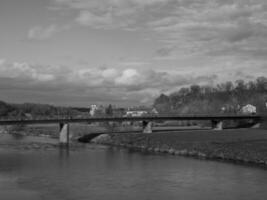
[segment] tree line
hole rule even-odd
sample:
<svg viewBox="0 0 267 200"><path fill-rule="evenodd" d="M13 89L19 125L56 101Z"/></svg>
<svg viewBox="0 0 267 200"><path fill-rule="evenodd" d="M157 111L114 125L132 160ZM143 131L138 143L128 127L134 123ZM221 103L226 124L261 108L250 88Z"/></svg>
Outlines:
<svg viewBox="0 0 267 200"><path fill-rule="evenodd" d="M216 86L204 85L198 85L194 84L189 87L184 87L175 92L168 95L162 94L154 100L154 107L161 113L169 113L192 114L211 114L218 113L222 112L222 107L224 107L224 112L229 113L238 113L242 107L248 104L254 105L257 109L257 113L266 113L267 91L267 77L258 77L256 80L252 81L237 80L234 83L229 81L224 83L217 84Z"/></svg>
<svg viewBox="0 0 267 200"><path fill-rule="evenodd" d="M0 118L6 118L10 119L15 118L29 118L27 119L34 118L32 119L40 118L44 118L44 117L48 118L63 117L61 116L67 117L71 117L79 115L81 113L77 110L69 107L60 107L44 104L25 103L23 104L13 104L7 103L3 101L0 101Z"/></svg>

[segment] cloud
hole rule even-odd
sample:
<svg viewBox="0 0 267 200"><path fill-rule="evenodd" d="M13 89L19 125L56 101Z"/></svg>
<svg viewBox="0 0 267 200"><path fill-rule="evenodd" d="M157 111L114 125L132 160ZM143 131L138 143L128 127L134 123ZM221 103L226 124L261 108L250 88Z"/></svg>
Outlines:
<svg viewBox="0 0 267 200"><path fill-rule="evenodd" d="M173 52L179 57L182 51L189 56L193 57L195 53L205 55L212 55L214 51L232 48L240 44L239 50L238 48L235 54L241 54L252 45L262 49L261 41L266 40L267 38L266 32L267 32L267 1L246 1L248 0L240 1L235 0L229 1L201 1L194 0L190 1L189 0L187 5L185 1L180 1L180 5L176 7L176 11L172 11L169 15L161 17L160 19L155 18L146 23L148 27L158 34L159 39L168 45L175 45L176 47ZM254 57L253 53L250 57Z"/></svg>
<svg viewBox="0 0 267 200"><path fill-rule="evenodd" d="M191 83L204 81L215 80L216 77L199 76L183 75L176 73L171 73L152 70L138 69L128 68L121 70L114 68L88 68L84 67L80 68L72 68L64 66L45 66L20 62L7 62L0 64L0 98L3 99L8 92L8 97L17 96L18 100L23 99L27 99L34 102L42 97L52 102L57 102L60 98L63 102L68 101L73 101L74 105L77 100L84 105L88 102L95 102L112 103L125 105L143 103L144 99L148 99L152 102L154 97L162 92L166 92L171 91L178 87Z"/></svg>
<svg viewBox="0 0 267 200"><path fill-rule="evenodd" d="M54 0L54 5L56 10L60 9L69 11L69 9L73 10L78 14L76 17L76 22L84 26L89 26L93 28L114 29L119 28L129 30L134 30L139 27L140 23L145 24L143 23L149 19L146 18L150 15L154 15L157 14L152 12L159 12L159 9L165 6L170 2L173 2L173 0L148 0L144 1L140 0Z"/></svg>
<svg viewBox="0 0 267 200"><path fill-rule="evenodd" d="M152 39L143 45L150 45L144 49L152 52L146 52L145 61L139 58L134 58L138 61L123 61L116 66L101 68L76 67L75 70L65 66L46 66L46 69L25 63L9 63L4 60L0 60L0 77L14 80L14 84L18 80L31 84L31 88L37 87L60 91L64 89L70 92L74 99L79 95L84 96L88 95L88 98L123 102L122 98L132 102L145 102L158 93L172 91L182 86L194 83L204 84L241 78L247 79L262 75L267 74L267 60L266 56L267 48L267 0L261 0L202 0L66 0L51 0L57 12L64 12L64 16L80 26L103 30L103 34L117 34L119 30L133 30L138 31L138 36ZM44 40L65 29L58 25L51 25L46 27L40 26L33 27L28 34L28 39ZM108 32L105 30L114 30Z"/></svg>
<svg viewBox="0 0 267 200"><path fill-rule="evenodd" d="M54 75L50 73L43 71L43 69L40 69L40 66L31 65L27 63L17 62L10 63L6 62L0 62L0 78L12 78L17 79L15 78L27 80L26 79L34 81L41 81L39 82L46 81L50 81L54 79Z"/></svg>
<svg viewBox="0 0 267 200"><path fill-rule="evenodd" d="M118 70L117 70L113 68L111 68L105 69L107 68L103 69L101 75L102 73L103 78L106 80L112 80L118 76Z"/></svg>
<svg viewBox="0 0 267 200"><path fill-rule="evenodd" d="M115 83L119 85L132 85L137 83L140 79L140 74L136 71L138 70L132 69L127 69L125 70L124 70L120 76L115 79Z"/></svg>
<svg viewBox="0 0 267 200"><path fill-rule="evenodd" d="M28 35L27 36L29 40L45 40L49 38L55 34L64 30L66 30L70 28L71 27L67 25L65 26L60 26L52 24L46 27L38 26L33 27L28 31Z"/></svg>
<svg viewBox="0 0 267 200"><path fill-rule="evenodd" d="M169 93L177 91L180 87L188 86L192 84L211 85L231 80L241 79L250 80L262 75L267 74L267 62L264 60L260 61L243 60L241 64L238 59L225 62L226 58L216 57L206 65L207 66L196 69L190 72L184 71L180 68L179 70L158 70L139 68L124 68L106 67L94 68L86 67L48 66L23 62L10 62L6 60L0 63L0 99L20 102L23 101L40 102L44 103L51 102L62 105L77 105L84 106L90 103L114 104L127 106L132 105L136 105L144 103L148 104L152 103L155 97L162 93Z"/></svg>
<svg viewBox="0 0 267 200"><path fill-rule="evenodd" d="M122 67L143 67L150 64L150 62L141 61L137 61L125 60L124 62L122 58L122 61L121 61L117 64Z"/></svg>
<svg viewBox="0 0 267 200"><path fill-rule="evenodd" d="M109 27L112 23L112 17L109 12L101 16L98 16L94 14L89 11L85 10L86 11L81 11L79 15L76 19L76 21L82 25L89 26L94 26L96 28L105 28Z"/></svg>
<svg viewBox="0 0 267 200"><path fill-rule="evenodd" d="M157 4L164 4L167 2L172 2L169 0L54 0L55 6L67 7L75 9L89 9L93 8L97 10L105 10L111 6L116 7L122 8L135 7L140 7L153 6Z"/></svg>
<svg viewBox="0 0 267 200"><path fill-rule="evenodd" d="M158 48L155 54L155 59L176 59L182 56L189 56L193 57L196 55L213 56L214 52L225 51L234 47L238 55L245 53L253 58L258 51L255 47L257 45L260 50L265 44L260 42L267 39L267 2L264 0L250 1L252 0L229 0L225 1L217 0L208 0L204 1L194 0L53 0L54 6L67 12L72 9L76 15L75 20L79 25L99 29L142 30L147 33L147 37L152 37L161 43L162 47ZM255 51L246 51L251 45L254 46ZM235 47L239 44L239 48Z"/></svg>
<svg viewBox="0 0 267 200"><path fill-rule="evenodd" d="M4 64L6 60L5 59L1 59L0 57L0 65L3 65Z"/></svg>
<svg viewBox="0 0 267 200"><path fill-rule="evenodd" d="M159 48L155 51L155 55L153 59L156 60L170 60L178 58L175 55L176 50L176 46L172 45L167 45L165 46L164 46L160 48Z"/></svg>

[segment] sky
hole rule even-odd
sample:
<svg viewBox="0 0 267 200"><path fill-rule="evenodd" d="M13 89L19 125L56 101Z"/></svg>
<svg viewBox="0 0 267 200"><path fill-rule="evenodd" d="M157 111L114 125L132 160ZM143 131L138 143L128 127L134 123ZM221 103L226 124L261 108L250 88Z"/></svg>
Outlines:
<svg viewBox="0 0 267 200"><path fill-rule="evenodd" d="M227 81L234 81L239 79L252 80L258 77L267 75L267 0L262 0L0 0L0 99L4 101L19 103L27 102L44 103L67 106L88 106L92 104L112 104L120 106L141 105L150 105L156 97L162 93L169 94L181 88L192 84L211 85Z"/></svg>

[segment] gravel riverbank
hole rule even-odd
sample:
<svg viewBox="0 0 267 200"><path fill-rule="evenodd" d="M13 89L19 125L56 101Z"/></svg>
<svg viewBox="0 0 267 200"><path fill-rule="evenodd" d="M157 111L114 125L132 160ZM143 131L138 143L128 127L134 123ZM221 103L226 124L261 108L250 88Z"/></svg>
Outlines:
<svg viewBox="0 0 267 200"><path fill-rule="evenodd" d="M126 133L120 134L102 135L94 139L93 142L115 146L119 146L148 152L166 153L176 155L195 157L203 159L207 159L228 161L267 167L267 130L255 129L237 129L233 130L214 131L212 130L194 131L190 131L164 132L148 134L134 133Z"/></svg>

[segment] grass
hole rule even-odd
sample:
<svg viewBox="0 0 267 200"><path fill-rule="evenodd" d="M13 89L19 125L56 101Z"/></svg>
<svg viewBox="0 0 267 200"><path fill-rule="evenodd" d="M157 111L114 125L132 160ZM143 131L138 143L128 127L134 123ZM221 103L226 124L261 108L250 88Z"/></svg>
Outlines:
<svg viewBox="0 0 267 200"><path fill-rule="evenodd" d="M199 156L212 159L218 159L258 164L267 166L267 130L259 129L233 129L231 130L224 130L220 131L206 130L197 131L193 130L170 132L164 132L148 134L112 134L112 143L116 145L145 149L151 151L169 152L175 155L175 151L179 155L194 156L199 157Z"/></svg>

